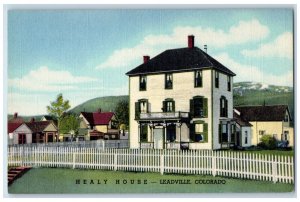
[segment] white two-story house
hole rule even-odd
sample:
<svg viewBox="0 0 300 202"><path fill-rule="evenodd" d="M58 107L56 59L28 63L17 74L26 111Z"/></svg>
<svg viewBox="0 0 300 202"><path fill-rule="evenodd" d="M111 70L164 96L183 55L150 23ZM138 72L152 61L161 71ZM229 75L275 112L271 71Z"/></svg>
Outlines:
<svg viewBox="0 0 300 202"><path fill-rule="evenodd" d="M235 142L235 123L233 117L233 95L232 86L234 73L209 55L204 51L199 48L194 46L194 36L190 35L188 38L188 47L176 49L167 50L152 58L145 56L142 64L128 72L129 80L130 125L130 148L184 149L218 149L226 147Z"/></svg>

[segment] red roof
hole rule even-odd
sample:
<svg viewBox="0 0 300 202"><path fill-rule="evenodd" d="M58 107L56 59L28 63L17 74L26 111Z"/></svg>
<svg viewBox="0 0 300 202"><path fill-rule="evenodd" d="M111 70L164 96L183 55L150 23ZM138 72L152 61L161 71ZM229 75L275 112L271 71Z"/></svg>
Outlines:
<svg viewBox="0 0 300 202"><path fill-rule="evenodd" d="M108 125L112 118L114 114L113 112L92 112L94 113L88 112L81 112L81 113L84 117L89 123L91 125Z"/></svg>
<svg viewBox="0 0 300 202"><path fill-rule="evenodd" d="M21 123L14 123L8 122L8 133L12 133L13 132L21 125L23 124Z"/></svg>

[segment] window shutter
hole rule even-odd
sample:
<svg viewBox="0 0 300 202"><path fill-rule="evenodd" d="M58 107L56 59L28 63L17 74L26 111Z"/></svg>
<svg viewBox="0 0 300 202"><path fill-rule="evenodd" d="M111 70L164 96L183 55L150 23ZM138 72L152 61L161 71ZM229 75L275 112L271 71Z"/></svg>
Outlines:
<svg viewBox="0 0 300 202"><path fill-rule="evenodd" d="M223 100L225 101L225 117L228 117L228 103L227 99Z"/></svg>
<svg viewBox="0 0 300 202"><path fill-rule="evenodd" d="M207 98L203 98L203 113L204 117L208 117L208 99Z"/></svg>
<svg viewBox="0 0 300 202"><path fill-rule="evenodd" d="M223 114L222 111L222 98L220 98L220 116L221 118Z"/></svg>
<svg viewBox="0 0 300 202"><path fill-rule="evenodd" d="M175 101L172 101L172 111L175 112Z"/></svg>
<svg viewBox="0 0 300 202"><path fill-rule="evenodd" d="M150 110L149 109L150 105L147 99L146 104L147 109L146 111L148 114Z"/></svg>
<svg viewBox="0 0 300 202"><path fill-rule="evenodd" d="M223 142L221 141L222 137L222 124L219 124L219 143Z"/></svg>
<svg viewBox="0 0 300 202"><path fill-rule="evenodd" d="M167 103L168 102L164 101L162 103L162 111L165 112L167 111Z"/></svg>
<svg viewBox="0 0 300 202"><path fill-rule="evenodd" d="M203 130L204 142L208 142L208 125L209 124L205 123L203 125Z"/></svg>
<svg viewBox="0 0 300 202"><path fill-rule="evenodd" d="M192 99L190 99L190 115L193 119L194 115L194 100Z"/></svg>
<svg viewBox="0 0 300 202"><path fill-rule="evenodd" d="M139 102L135 102L135 119L139 119L140 110L140 106Z"/></svg>
<svg viewBox="0 0 300 202"><path fill-rule="evenodd" d="M195 124L190 124L190 140L195 141Z"/></svg>

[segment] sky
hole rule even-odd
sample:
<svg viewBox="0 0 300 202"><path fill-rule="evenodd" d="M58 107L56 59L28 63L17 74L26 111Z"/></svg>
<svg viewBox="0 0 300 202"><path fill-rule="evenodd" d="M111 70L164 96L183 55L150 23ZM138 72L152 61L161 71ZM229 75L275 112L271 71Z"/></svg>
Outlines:
<svg viewBox="0 0 300 202"><path fill-rule="evenodd" d="M12 10L8 12L8 20L7 24L8 42L7 58L8 114L17 112L21 115L34 115L47 114L46 107L60 93L70 101L71 108L93 98L112 95L128 95L128 77L124 74L139 65L143 62L143 55L148 55L152 58L166 49L187 47L187 36L191 34L195 35L195 46L202 49L205 43L208 47L207 53L237 74L233 82L248 81L259 82L276 85L293 86L293 10L279 8L261 9L198 9L140 10L136 9L104 10Z"/></svg>

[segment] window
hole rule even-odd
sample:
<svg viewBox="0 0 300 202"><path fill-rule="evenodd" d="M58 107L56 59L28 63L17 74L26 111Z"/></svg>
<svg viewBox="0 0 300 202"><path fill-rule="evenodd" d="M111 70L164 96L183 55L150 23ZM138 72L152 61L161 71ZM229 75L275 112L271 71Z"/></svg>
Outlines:
<svg viewBox="0 0 300 202"><path fill-rule="evenodd" d="M231 143L235 143L235 138L236 128L235 124L231 124Z"/></svg>
<svg viewBox="0 0 300 202"><path fill-rule="evenodd" d="M170 125L168 126L167 127L167 141L170 142L174 142L176 139L176 125Z"/></svg>
<svg viewBox="0 0 300 202"><path fill-rule="evenodd" d="M172 89L173 87L173 79L172 74L165 74L165 89Z"/></svg>
<svg viewBox="0 0 300 202"><path fill-rule="evenodd" d="M193 124L191 124L190 129L190 139L195 142L207 142L208 140L208 124L203 122L197 122Z"/></svg>
<svg viewBox="0 0 300 202"><path fill-rule="evenodd" d="M221 96L220 101L220 117L227 117L228 115L228 103L227 99L223 96Z"/></svg>
<svg viewBox="0 0 300 202"><path fill-rule="evenodd" d="M175 112L175 101L172 99L169 98L164 101L163 102L163 112Z"/></svg>
<svg viewBox="0 0 300 202"><path fill-rule="evenodd" d="M18 144L26 144L26 134L19 134L18 137Z"/></svg>
<svg viewBox="0 0 300 202"><path fill-rule="evenodd" d="M227 143L228 141L228 127L227 123L220 123L219 126L219 143Z"/></svg>
<svg viewBox="0 0 300 202"><path fill-rule="evenodd" d="M230 91L231 91L231 77L229 76L227 76L227 90Z"/></svg>
<svg viewBox="0 0 300 202"><path fill-rule="evenodd" d="M201 96L197 96L190 100L190 114L191 116L196 118L207 117L207 109L208 111L207 102L207 98L205 98Z"/></svg>
<svg viewBox="0 0 300 202"><path fill-rule="evenodd" d="M266 133L266 131L264 130L259 130L259 135L265 135Z"/></svg>
<svg viewBox="0 0 300 202"><path fill-rule="evenodd" d="M288 122L289 120L289 116L287 115L285 115L284 122Z"/></svg>
<svg viewBox="0 0 300 202"><path fill-rule="evenodd" d="M147 80L146 76L142 75L144 76L140 76L140 78L139 87L140 91L146 91L147 84Z"/></svg>
<svg viewBox="0 0 300 202"><path fill-rule="evenodd" d="M289 132L288 131L284 131L284 135L283 139L284 141L288 141L289 137L288 139Z"/></svg>
<svg viewBox="0 0 300 202"><path fill-rule="evenodd" d="M248 131L245 131L245 144L248 144Z"/></svg>
<svg viewBox="0 0 300 202"><path fill-rule="evenodd" d="M148 111L148 100L146 99L143 99L139 100L139 101L135 103L135 118L138 119L139 119L140 113L147 113Z"/></svg>
<svg viewBox="0 0 300 202"><path fill-rule="evenodd" d="M215 88L219 88L219 72L215 71Z"/></svg>
<svg viewBox="0 0 300 202"><path fill-rule="evenodd" d="M140 129L140 142L147 142L148 140L148 125L144 124L141 124Z"/></svg>
<svg viewBox="0 0 300 202"><path fill-rule="evenodd" d="M195 71L194 86L195 87L202 87L202 71L201 70L197 70L198 71Z"/></svg>

